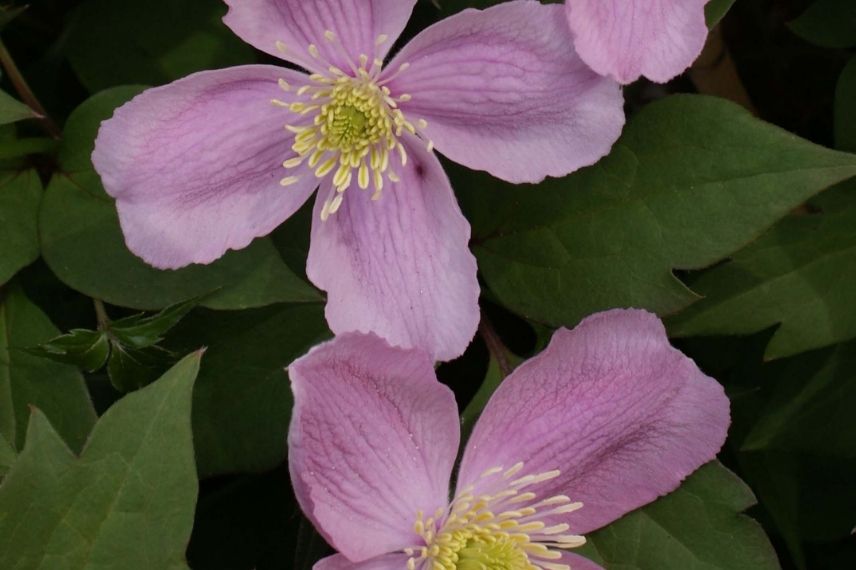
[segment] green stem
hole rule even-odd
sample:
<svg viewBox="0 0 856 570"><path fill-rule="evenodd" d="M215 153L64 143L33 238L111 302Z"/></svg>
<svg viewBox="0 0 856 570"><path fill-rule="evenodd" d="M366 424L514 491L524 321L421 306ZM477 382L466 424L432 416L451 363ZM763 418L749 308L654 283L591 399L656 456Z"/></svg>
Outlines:
<svg viewBox="0 0 856 570"><path fill-rule="evenodd" d="M12 58L4 43L0 39L0 63L8 76L10 81L23 102L39 115L38 121L46 132L53 138L57 139L61 138L61 131L49 116L31 89Z"/></svg>
<svg viewBox="0 0 856 570"><path fill-rule="evenodd" d="M104 303L99 299L93 299L93 302L96 314L97 322L97 327L99 331L105 331L109 330L110 324L110 320L105 307Z"/></svg>

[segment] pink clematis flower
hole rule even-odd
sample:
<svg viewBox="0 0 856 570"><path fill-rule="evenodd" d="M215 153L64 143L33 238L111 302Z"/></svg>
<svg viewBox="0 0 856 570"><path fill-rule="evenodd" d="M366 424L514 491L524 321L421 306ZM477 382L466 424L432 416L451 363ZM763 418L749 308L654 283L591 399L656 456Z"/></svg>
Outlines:
<svg viewBox="0 0 856 570"><path fill-rule="evenodd" d="M611 76L624 85L631 83L643 75L652 81L664 83L679 75L692 64L701 53L708 33L704 8L708 0L566 0L567 18L574 36L574 46L580 57L598 74Z"/></svg>
<svg viewBox="0 0 856 570"><path fill-rule="evenodd" d="M567 46L571 37L560 6L545 6L533 1L511 2L482 11L466 10L422 31L386 65L384 59L407 22L416 0L230 0L225 23L248 43L305 70L259 65L203 72L145 92L117 110L101 127L92 159L108 193L115 198L128 248L156 268L176 268L192 263L207 263L272 231L299 208L318 187L306 274L328 294L326 316L333 332L370 331L399 346L424 348L438 361L460 356L473 336L478 323L476 263L468 248L470 230L433 148L460 163L513 182L536 182L547 176L560 176L593 163L609 152L624 123L620 86L593 73Z"/></svg>
<svg viewBox="0 0 856 570"><path fill-rule="evenodd" d="M295 492L305 513L339 554L317 563L314 570L464 570L499 568L538 570L590 570L600 566L567 550L584 543L582 536L677 488L682 480L703 464L713 459L725 440L729 419L729 403L720 385L669 344L663 326L653 314L636 310L613 310L589 317L573 330L558 330L547 349L515 370L497 390L482 413L465 448L451 501L448 494L460 441L460 423L453 393L436 380L430 357L418 351L392 348L376 337L350 333L314 349L289 367L295 403L289 437L289 465Z"/></svg>

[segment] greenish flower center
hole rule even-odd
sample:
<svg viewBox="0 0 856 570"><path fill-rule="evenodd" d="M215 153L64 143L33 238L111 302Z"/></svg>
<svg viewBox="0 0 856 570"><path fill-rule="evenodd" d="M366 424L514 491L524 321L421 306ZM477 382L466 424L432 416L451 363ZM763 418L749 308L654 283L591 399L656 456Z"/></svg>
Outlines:
<svg viewBox="0 0 856 570"><path fill-rule="evenodd" d="M409 68L409 64L403 63L396 73L383 75L383 61L363 53L344 70L332 65L314 44L308 47L307 52L311 59L306 68L319 70L309 76L309 83L295 87L280 79L280 87L294 99L290 101L272 100L274 104L288 109L292 114L286 128L294 134L293 156L283 162L284 168L292 172L281 179L281 185L287 187L297 183L307 166L319 180L330 175L334 191L324 202L320 218L324 221L341 207L345 191L354 184L362 189L375 188L371 199L378 200L385 185L401 181L395 169L407 166L407 152L401 140L404 135L422 138L430 152L434 145L422 134L428 123L421 119L411 122L399 106L411 100L410 94L393 94L386 84ZM328 30L323 36L334 47L339 41L333 32ZM382 34L375 42L378 47L389 39ZM280 42L277 46L283 53L288 49Z"/></svg>
<svg viewBox="0 0 856 570"><path fill-rule="evenodd" d="M533 567L525 553L521 551L513 540L505 536L492 537L474 537L467 541L465 546L457 552L458 560L456 566L456 570L527 570Z"/></svg>
<svg viewBox="0 0 856 570"><path fill-rule="evenodd" d="M374 137L369 126L370 121L367 115L368 110L360 108L351 104L345 104L330 109L329 132L328 136L331 142L342 148L351 147L360 143L367 143Z"/></svg>

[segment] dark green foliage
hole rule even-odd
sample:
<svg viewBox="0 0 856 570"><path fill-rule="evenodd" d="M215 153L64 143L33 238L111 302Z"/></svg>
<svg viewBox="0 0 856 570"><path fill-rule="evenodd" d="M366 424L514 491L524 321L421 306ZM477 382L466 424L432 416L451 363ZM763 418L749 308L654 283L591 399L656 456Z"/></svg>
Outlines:
<svg viewBox="0 0 856 570"><path fill-rule="evenodd" d="M755 119L739 107L717 99L694 96L676 96L650 105L632 119L610 156L590 168L559 180L549 180L536 188L504 184L477 173L465 172L456 178L458 188L466 189L465 199L473 222L479 267L489 287L502 303L528 318L553 325L571 326L595 311L618 306L643 307L666 316L690 305L699 298L673 275L673 269L699 269L713 264L758 236L769 225L808 198L832 184L856 174L856 156L819 147ZM489 210L478 205L490 201Z"/></svg>
<svg viewBox="0 0 856 570"><path fill-rule="evenodd" d="M806 40L819 46L829 48L846 48L856 46L856 5L850 0L814 0L810 7L802 14L790 23L790 29Z"/></svg>

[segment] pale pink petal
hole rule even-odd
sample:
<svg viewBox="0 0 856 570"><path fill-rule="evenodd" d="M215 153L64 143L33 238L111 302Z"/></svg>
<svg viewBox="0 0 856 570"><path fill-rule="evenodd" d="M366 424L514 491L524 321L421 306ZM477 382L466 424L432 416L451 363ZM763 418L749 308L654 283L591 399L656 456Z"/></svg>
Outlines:
<svg viewBox="0 0 856 570"><path fill-rule="evenodd" d="M392 348L377 336L349 333L315 348L288 368L295 402L289 436L289 466L299 503L331 545L353 562L360 562L416 544L419 538L412 531L418 510L430 513L447 505L449 479L458 448L460 433L457 409L453 393L437 381L430 356L420 351Z"/></svg>
<svg viewBox="0 0 856 570"><path fill-rule="evenodd" d="M177 268L193 263L210 263L230 249L241 249L257 237L268 234L302 205L318 184L313 175L303 177L298 183L283 189L279 181L287 174L281 163L293 155L289 135L284 128L289 112L270 103L280 92L276 81L283 76L294 83L305 79L302 74L271 66L246 66L195 74L165 86L149 89L115 111L112 118L102 123L91 158L108 194L115 198L128 249L157 268Z"/></svg>
<svg viewBox="0 0 856 570"><path fill-rule="evenodd" d="M617 83L592 72L571 48L572 39L561 7L526 1L506 2L483 11L467 10L429 27L406 45L388 66L387 75L397 73L405 62L411 66L388 83L393 95L410 94L413 99L400 104L409 120L426 119L429 125L423 130L441 152L456 162L512 182L537 182L548 176L562 176L599 160L610 151L624 126L623 97Z"/></svg>
<svg viewBox="0 0 856 570"><path fill-rule="evenodd" d="M566 517L574 533L588 533L677 488L682 480L699 467L714 458L724 442L729 422L729 403L720 384L699 370L694 362L670 346L662 323L652 314L637 310L614 310L591 316L573 330L559 329L546 350L517 369L496 391L475 427L462 461L460 484L472 483L488 468L526 462L521 475L561 470L560 476L531 490L543 497L562 494L584 503L584 507Z"/></svg>
<svg viewBox="0 0 856 570"><path fill-rule="evenodd" d="M350 562L348 559L338 554L321 560L313 566L313 570L406 570L408 556L404 554L391 554L375 558L359 563ZM587 570L581 567L580 570Z"/></svg>
<svg viewBox="0 0 856 570"><path fill-rule="evenodd" d="M475 259L469 250L470 226L461 213L446 175L436 157L412 140L408 146L408 165L402 169L397 161L401 181L385 188L379 200L370 200L372 190L363 191L355 186L346 192L341 209L323 222L320 218L322 203L331 193L329 180L320 191L314 217L307 273L313 283L328 293L326 316L331 329L337 334L348 331L374 332L396 346L422 348L438 360L450 360L462 354L474 335L479 321L477 271Z"/></svg>
<svg viewBox="0 0 856 570"><path fill-rule="evenodd" d="M568 565L571 570L605 570L600 565L580 555L570 552L563 552L561 559L556 561L556 563ZM333 570L333 568L328 568L327 570Z"/></svg>
<svg viewBox="0 0 856 570"><path fill-rule="evenodd" d="M708 33L704 9L707 0L566 0L567 18L575 38L574 43L577 52L590 67L602 75L612 76L622 84L631 83L643 75L652 81L664 83L679 75L692 64L702 51Z"/></svg>
<svg viewBox="0 0 856 570"><path fill-rule="evenodd" d="M349 71L349 62L357 62L361 54L382 59L403 30L417 0L225 0L230 8L223 22L245 41L258 49L306 68L325 71L328 66L309 54L308 47L312 43L318 48L323 60ZM386 41L376 47L376 41L381 34L387 36ZM327 31L333 32L336 39L332 42L324 36ZM286 48L285 53L276 47L278 41Z"/></svg>

